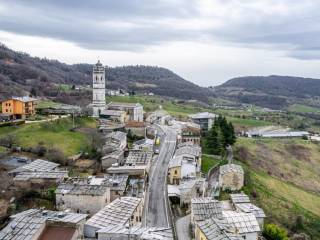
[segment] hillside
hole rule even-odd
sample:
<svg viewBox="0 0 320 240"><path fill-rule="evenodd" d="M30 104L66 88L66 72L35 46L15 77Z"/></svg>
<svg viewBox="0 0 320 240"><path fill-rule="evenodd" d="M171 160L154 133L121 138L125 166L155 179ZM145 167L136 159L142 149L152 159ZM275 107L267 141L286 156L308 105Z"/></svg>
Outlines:
<svg viewBox="0 0 320 240"><path fill-rule="evenodd" d="M264 209L268 217L267 222L274 222L283 226L291 233L296 233L305 232L313 239L319 239L320 232L316 230L320 228L320 181L318 177L320 169L319 167L320 159L319 157L320 145L301 139L260 139L238 138L235 148L235 158L242 162L246 170L246 186L244 190L254 199L256 203Z"/></svg>
<svg viewBox="0 0 320 240"><path fill-rule="evenodd" d="M272 75L267 77L259 76L253 76L234 78L219 86L213 88L213 91L216 96L235 101L239 101L243 103L247 103L275 109L280 109L288 106L289 104L302 102L318 106L319 104L317 100L320 95L320 80L318 79Z"/></svg>
<svg viewBox="0 0 320 240"><path fill-rule="evenodd" d="M78 64L70 65L62 63L56 60L41 59L36 57L32 57L26 53L16 52L0 44L0 91L1 97L7 97L13 95L29 94L31 92L37 95L62 99L86 98L88 102L91 98L89 89L80 94L78 93L67 93L59 88L59 84L76 85L87 85L91 84L91 77L92 65L88 64ZM122 66L124 67L107 68L107 89L116 89L121 88L129 91L142 92L152 92L158 95L173 97L184 99L195 99L200 101L207 102L209 94L213 94L208 89L200 87L180 77L171 71L165 68L148 66Z"/></svg>

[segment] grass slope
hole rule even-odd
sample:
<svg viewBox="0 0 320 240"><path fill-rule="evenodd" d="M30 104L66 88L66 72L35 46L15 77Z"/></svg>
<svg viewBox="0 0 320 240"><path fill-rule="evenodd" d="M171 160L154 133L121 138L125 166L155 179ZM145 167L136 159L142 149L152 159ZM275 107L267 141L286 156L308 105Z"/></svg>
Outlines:
<svg viewBox="0 0 320 240"><path fill-rule="evenodd" d="M69 119L60 119L56 121L52 122L48 122L27 124L11 127L13 126L0 128L0 137L3 137L8 134L14 134L17 138L20 146L27 147L36 147L41 141L45 147L55 147L61 149L66 156L73 155L84 149L87 145L87 135L81 132L71 131L72 127L72 120L68 118ZM90 118L75 119L76 126L83 127L91 128L95 128L96 126L95 120Z"/></svg>
<svg viewBox="0 0 320 240"><path fill-rule="evenodd" d="M206 174L206 172L207 174L210 168L211 168L220 162L220 159L218 159L208 155L204 155L204 153L201 158L201 171Z"/></svg>
<svg viewBox="0 0 320 240"><path fill-rule="evenodd" d="M320 193L320 180L319 176L320 170L320 145L301 139L260 139L238 138L235 148L235 155L239 160L244 162L250 166L253 170L262 170L272 175L309 191Z"/></svg>
<svg viewBox="0 0 320 240"><path fill-rule="evenodd" d="M244 190L249 194L256 197L255 200L256 204L263 208L267 216L266 222L276 223L288 229L290 233L296 232L300 233L305 232L314 239L320 239L320 232L317 230L320 229L320 195L308 192L296 186L276 178L272 177L261 171L254 171L246 169L247 174L246 179L247 184ZM302 226L297 227L297 218L302 218Z"/></svg>

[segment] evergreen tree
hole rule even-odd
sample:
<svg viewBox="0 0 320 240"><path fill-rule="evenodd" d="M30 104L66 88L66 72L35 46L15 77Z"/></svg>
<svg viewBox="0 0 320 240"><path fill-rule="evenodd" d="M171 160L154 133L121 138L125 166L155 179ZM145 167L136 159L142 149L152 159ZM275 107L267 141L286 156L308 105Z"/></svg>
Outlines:
<svg viewBox="0 0 320 240"><path fill-rule="evenodd" d="M234 128L231 122L228 123L228 122L225 117L219 116L215 119L215 120L213 125L211 129L209 130L205 138L205 145L207 149L209 154L211 154L224 155L226 146L231 145L233 145L236 141L236 137L235 133Z"/></svg>

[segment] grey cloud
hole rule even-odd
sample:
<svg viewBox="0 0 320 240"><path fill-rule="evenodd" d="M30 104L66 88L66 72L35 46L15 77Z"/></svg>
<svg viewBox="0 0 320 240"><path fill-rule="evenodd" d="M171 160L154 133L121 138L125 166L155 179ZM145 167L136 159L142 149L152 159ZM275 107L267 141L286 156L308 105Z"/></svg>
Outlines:
<svg viewBox="0 0 320 240"><path fill-rule="evenodd" d="M232 44L253 47L262 47L267 46L272 49L287 51L289 57L304 59L320 59L320 28L318 24L320 20L320 4L317 0L312 1L282 0L270 0L269 4L283 3L288 6L288 12L268 12L262 7L257 10L253 0L244 1L236 0L214 0L220 4L225 4L230 10L230 14L227 13L223 16L207 16L200 11L197 4L197 0L157 1L129 0L97 0L93 1L83 0L57 0L53 1L45 0L18 0L0 1L0 30L21 34L46 37L70 41L82 47L92 49L140 51L149 46L164 44L171 41L200 41L204 39L211 39ZM178 21L199 20L203 22L209 22L217 19L223 22L222 26L205 28L189 25L187 29L179 28L174 24ZM235 18L232 11L235 7L239 16ZM11 11L1 11L1 6L7 7ZM297 7L291 9L292 5Z"/></svg>

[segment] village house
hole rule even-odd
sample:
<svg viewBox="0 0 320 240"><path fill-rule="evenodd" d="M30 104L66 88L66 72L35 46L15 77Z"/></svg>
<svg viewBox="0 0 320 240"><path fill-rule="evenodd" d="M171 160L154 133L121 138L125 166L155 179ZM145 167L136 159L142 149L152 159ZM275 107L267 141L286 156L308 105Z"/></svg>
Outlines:
<svg viewBox="0 0 320 240"><path fill-rule="evenodd" d="M130 177L130 179L126 189L126 196L142 198L144 198L146 189L145 181L146 182L144 178L140 177Z"/></svg>
<svg viewBox="0 0 320 240"><path fill-rule="evenodd" d="M240 234L242 238L248 240L258 240L259 235L261 231L259 224L256 218L252 213L248 213L233 211L223 211L222 213L224 221L228 226L229 224L233 230L234 228L234 233Z"/></svg>
<svg viewBox="0 0 320 240"><path fill-rule="evenodd" d="M239 165L229 163L220 167L219 172L219 184L223 191L227 189L233 191L240 190L244 185L244 173L243 168Z"/></svg>
<svg viewBox="0 0 320 240"><path fill-rule="evenodd" d="M147 167L147 173L149 170L151 165L153 154L153 153L149 151L131 150L125 162L125 165L132 166L139 166L143 165Z"/></svg>
<svg viewBox="0 0 320 240"><path fill-rule="evenodd" d="M194 178L196 177L197 169L197 164L194 157L190 157L182 155L176 156L176 155L169 161L168 172L169 184L174 184L179 185L181 180L183 179Z"/></svg>
<svg viewBox="0 0 320 240"><path fill-rule="evenodd" d="M92 185L101 185L109 188L110 190L110 202L111 202L120 197L124 196L126 189L128 181L129 176L126 174L105 174L105 175L101 177L93 176L89 177L88 182Z"/></svg>
<svg viewBox="0 0 320 240"><path fill-rule="evenodd" d="M55 187L61 182L68 177L68 172L66 171L60 171L54 170L52 171L27 171L18 173L13 179L14 185L20 188L25 189L32 189L34 190L47 189L51 187Z"/></svg>
<svg viewBox="0 0 320 240"><path fill-rule="evenodd" d="M172 118L167 112L161 109L159 109L149 114L146 119L146 122L153 124L156 123L161 125L168 124Z"/></svg>
<svg viewBox="0 0 320 240"><path fill-rule="evenodd" d="M203 178L200 178L196 179L189 179L181 181L179 185L167 185L168 189L168 196L172 203L179 202L180 206L185 208L188 209L190 208L191 200L192 198L203 197L206 190L207 186L206 180Z"/></svg>
<svg viewBox="0 0 320 240"><path fill-rule="evenodd" d="M125 122L133 121L142 122L143 122L143 106L139 103L127 103L115 102L111 102L105 107L109 110L125 111L127 116L126 117Z"/></svg>
<svg viewBox="0 0 320 240"><path fill-rule="evenodd" d="M111 167L111 166L115 164L118 165L122 165L124 162L124 151L122 150L118 150L111 152L104 155L101 159L101 163L102 169L106 170L107 169Z"/></svg>
<svg viewBox="0 0 320 240"><path fill-rule="evenodd" d="M181 137L180 142L192 142L194 144L200 145L201 132L199 128L194 127L190 126L186 126L181 129Z"/></svg>
<svg viewBox="0 0 320 240"><path fill-rule="evenodd" d="M189 144L191 145L182 146L178 147L175 153L175 156L182 156L190 158L194 158L196 163L196 170L197 172L201 172L201 157L202 153L201 148L199 145L194 145ZM187 142L185 143L189 143L191 142Z"/></svg>
<svg viewBox="0 0 320 240"><path fill-rule="evenodd" d="M206 112L202 112L194 115L191 115L191 118L194 123L199 125L202 133L204 133L211 129L211 128L213 125L215 118L218 117L217 115L212 113Z"/></svg>
<svg viewBox="0 0 320 240"><path fill-rule="evenodd" d="M125 123L126 119L127 119L127 115L125 111L117 110L102 109L100 113L100 117L107 119L113 122L121 123Z"/></svg>
<svg viewBox="0 0 320 240"><path fill-rule="evenodd" d="M238 193L240 194L230 194L231 200L232 203L235 210L240 211L246 213L252 213L256 218L258 222L261 229L263 229L264 221L264 220L266 216L263 210L263 209L260 208L251 203L249 198L246 194L242 193Z"/></svg>
<svg viewBox="0 0 320 240"><path fill-rule="evenodd" d="M126 148L127 142L127 134L124 132L119 131L115 131L106 135L105 140L105 147L111 147L113 151L116 150L123 150Z"/></svg>
<svg viewBox="0 0 320 240"><path fill-rule="evenodd" d="M42 172L59 171L58 167L59 165L59 164L52 162L40 159L36 159L30 163L24 165L13 170L8 173L9 175L14 177L20 173L25 172Z"/></svg>
<svg viewBox="0 0 320 240"><path fill-rule="evenodd" d="M203 221L210 218L222 219L222 206L221 202L210 197L203 197L199 198L195 198L191 199L191 222L194 227L197 221Z"/></svg>
<svg viewBox="0 0 320 240"><path fill-rule="evenodd" d="M256 208L252 208L252 205L248 205L249 198L244 194L231 194L231 201L218 201L208 197L204 198L193 198L191 202L191 221L195 229L195 239L203 240L216 239L215 237L224 235L226 239L233 239L232 237L243 239L257 240L258 239L262 229L259 220L263 223L264 213L261 209ZM235 202L243 201L246 203L237 203ZM238 204L242 206L237 207Z"/></svg>
<svg viewBox="0 0 320 240"><path fill-rule="evenodd" d="M12 119L25 119L30 116L35 115L36 111L36 105L37 99L26 96L22 97L13 97L9 99L2 101L2 113L10 115L11 120Z"/></svg>
<svg viewBox="0 0 320 240"><path fill-rule="evenodd" d="M230 232L230 226L227 225L223 222L217 219L213 218L210 218L203 221L200 221L196 223L195 230L195 240L225 240L243 240L243 239L240 235L235 233L235 234Z"/></svg>
<svg viewBox="0 0 320 240"><path fill-rule="evenodd" d="M115 200L106 206L97 213L90 218L85 224L84 229L84 233L85 237L90 238L96 238L99 230L112 226L112 225L117 226L127 226L125 225L133 226L141 224L142 213L143 209L143 201L141 198L129 197L122 197Z"/></svg>
<svg viewBox="0 0 320 240"><path fill-rule="evenodd" d="M69 209L70 209L74 212L81 213L85 213L91 215L95 214L110 202L110 188L102 185L90 185L84 180L71 179L67 182L60 184L56 190L56 205L58 209L63 211Z"/></svg>
<svg viewBox="0 0 320 240"><path fill-rule="evenodd" d="M128 133L129 134L141 137L145 137L146 133L146 124L143 122L133 121L129 121L125 124L125 128Z"/></svg>
<svg viewBox="0 0 320 240"><path fill-rule="evenodd" d="M146 139L142 139L134 142L132 146L133 151L134 150L147 151L153 152L154 142L154 140L152 139L144 138Z"/></svg>
<svg viewBox="0 0 320 240"><path fill-rule="evenodd" d="M83 239L83 230L84 224L86 220L87 214L82 214L61 212L51 211L39 209L30 209L23 212L10 216L10 220L6 227L3 228L0 232L0 239L12 240L21 239L36 239L38 240L55 239L60 235L60 239L66 240Z"/></svg>
<svg viewBox="0 0 320 240"><path fill-rule="evenodd" d="M148 169L147 165L135 165L133 166L125 165L123 166L114 166L110 167L107 169L107 173L112 174L126 174L130 176L136 177L140 177L142 178L146 177L148 170Z"/></svg>

